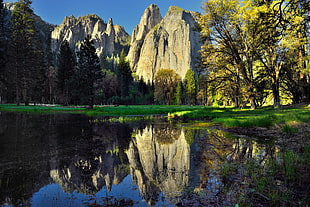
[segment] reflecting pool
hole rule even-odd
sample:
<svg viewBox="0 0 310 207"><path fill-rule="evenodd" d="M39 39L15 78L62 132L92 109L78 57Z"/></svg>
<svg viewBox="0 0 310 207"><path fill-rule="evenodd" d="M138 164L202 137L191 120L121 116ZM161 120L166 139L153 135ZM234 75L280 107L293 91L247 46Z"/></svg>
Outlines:
<svg viewBox="0 0 310 207"><path fill-rule="evenodd" d="M151 122L143 121L124 123L109 122L101 118L75 114L36 114L0 112L0 205L5 206L127 206L174 206L179 203L186 191L204 192L204 199L216 200L225 182L221 173L223 163L229 160L240 160L250 158L258 159L262 164L269 156L274 156L276 149L273 144L259 143L252 139L247 139L233 136L209 126L203 126L199 124L173 123L156 120ZM229 204L234 202L232 195L224 203Z"/></svg>

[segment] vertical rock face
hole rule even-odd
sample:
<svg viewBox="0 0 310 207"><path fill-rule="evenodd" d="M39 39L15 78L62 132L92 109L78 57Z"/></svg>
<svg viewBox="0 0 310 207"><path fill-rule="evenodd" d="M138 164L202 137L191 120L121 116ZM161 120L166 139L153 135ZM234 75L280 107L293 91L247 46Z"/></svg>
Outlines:
<svg viewBox="0 0 310 207"><path fill-rule="evenodd" d="M129 51L128 58L130 61L132 69L133 68L135 68L136 64L138 61L140 56L141 48L143 44L145 37L154 26L161 22L162 18L159 8L155 5L151 4L144 12L140 20L140 22L134 29L132 33L131 40L131 47Z"/></svg>
<svg viewBox="0 0 310 207"><path fill-rule="evenodd" d="M107 25L101 18L96 15L88 15L81 17L76 18L73 16L65 17L65 18L61 25L57 26L54 30L51 35L52 39L52 51L56 53L58 52L63 41L66 40L68 41L71 48L77 48L80 42L84 40L87 35L90 35L94 41L95 46L97 50L97 54L100 55L101 54L110 56L114 53L118 53L122 48L121 45L126 46L126 41L129 35L125 32L124 28L118 25L114 26L111 18L108 22Z"/></svg>
<svg viewBox="0 0 310 207"><path fill-rule="evenodd" d="M173 69L183 78L184 78L186 71L191 68L195 71L195 65L201 45L199 31L196 30L197 20L199 16L199 13L184 10L178 7L172 6L169 9L165 17L144 36L142 35L138 36L140 29L133 33L133 37L135 34L137 38L132 40L132 45L130 49L129 58L132 67L136 72L139 77L143 77L144 80L148 82L154 80L156 72L161 69ZM143 28L140 24L142 24L146 21L142 21L148 13L146 10L140 23L137 28Z"/></svg>

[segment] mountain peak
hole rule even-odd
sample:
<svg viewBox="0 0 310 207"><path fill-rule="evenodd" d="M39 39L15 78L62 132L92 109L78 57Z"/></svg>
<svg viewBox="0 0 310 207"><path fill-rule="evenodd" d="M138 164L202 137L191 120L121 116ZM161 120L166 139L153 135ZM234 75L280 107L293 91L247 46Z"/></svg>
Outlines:
<svg viewBox="0 0 310 207"><path fill-rule="evenodd" d="M134 31L142 32L139 30L149 31L141 37L136 35L140 33L133 33L132 45L130 49L129 58L131 65L138 77L143 77L144 81L149 82L154 81L154 78L157 71L164 68L173 69L183 79L186 73L189 68L196 70L195 63L201 45L199 32L195 30L195 25L197 24L197 20L195 12L185 10L179 7L171 6L164 18L155 25L157 26L150 30L146 30L145 27L147 21L143 21L147 18L148 7L142 17L139 25L135 29Z"/></svg>
<svg viewBox="0 0 310 207"><path fill-rule="evenodd" d="M160 11L157 5L153 4L150 5L150 6L146 8L140 20L140 22L135 28L133 31L132 36L132 40L136 40L143 39L148 32L157 24L162 20L162 15L161 17Z"/></svg>
<svg viewBox="0 0 310 207"><path fill-rule="evenodd" d="M123 42L123 39L127 39L128 35L122 27L118 27L117 34L115 31L112 18L110 18L106 24L98 15L94 14L87 15L76 18L72 15L65 18L63 22L58 26L54 30L51 35L52 39L52 51L56 53L59 51L61 44L64 40L68 41L71 48L74 49L78 49L79 42L83 41L86 36L90 35L94 41L95 46L97 50L97 54L101 56L101 54L110 56L115 53L119 53L123 45L119 46L115 46L121 42Z"/></svg>

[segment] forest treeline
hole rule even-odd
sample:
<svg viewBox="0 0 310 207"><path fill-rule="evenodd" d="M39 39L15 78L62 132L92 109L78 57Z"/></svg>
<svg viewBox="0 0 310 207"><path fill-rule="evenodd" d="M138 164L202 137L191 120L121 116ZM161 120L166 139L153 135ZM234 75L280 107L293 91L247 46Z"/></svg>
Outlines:
<svg viewBox="0 0 310 207"><path fill-rule="evenodd" d="M50 42L44 42L39 38L39 34L30 0L20 0L16 2L10 21L7 20L3 0L0 1L0 103L22 103L56 103L66 105L88 105L92 107L96 104L185 104L232 105L239 107L249 104L253 108L266 104L273 104L277 106L284 103L298 103L310 101L309 30L309 0L280 0L276 1L266 0L210 0L203 3L203 11L196 29L201 30L201 39L203 43L201 54L197 54L200 58L201 68L199 72L189 69L183 79L172 69L166 68L158 70L152 83L145 83L143 79L139 79L132 70L124 52L108 57L98 56L90 36L86 37L81 43L78 51L74 51L69 46L68 42L64 41L58 54L52 54L50 47Z"/></svg>

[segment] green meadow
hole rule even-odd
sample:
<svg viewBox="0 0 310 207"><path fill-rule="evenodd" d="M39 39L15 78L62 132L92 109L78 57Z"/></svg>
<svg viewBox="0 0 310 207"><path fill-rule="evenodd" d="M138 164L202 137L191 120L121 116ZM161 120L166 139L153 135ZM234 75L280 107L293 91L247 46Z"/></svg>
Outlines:
<svg viewBox="0 0 310 207"><path fill-rule="evenodd" d="M0 105L0 111L10 111L36 113L80 113L92 116L114 116L126 121L126 117L135 117L135 119L142 117L149 117L162 116L172 120L212 121L216 123L221 123L225 127L264 127L269 128L275 125L282 126L284 131L294 131L293 127L301 123L310 122L310 106L298 107L277 108L269 107L264 107L254 110L247 108L240 109L229 107L190 106L184 105L134 105L122 106L124 105L116 106L96 106L92 109L89 109L85 106L70 106L66 107L58 105L54 106L44 106L40 105L34 106L19 106L7 104Z"/></svg>

